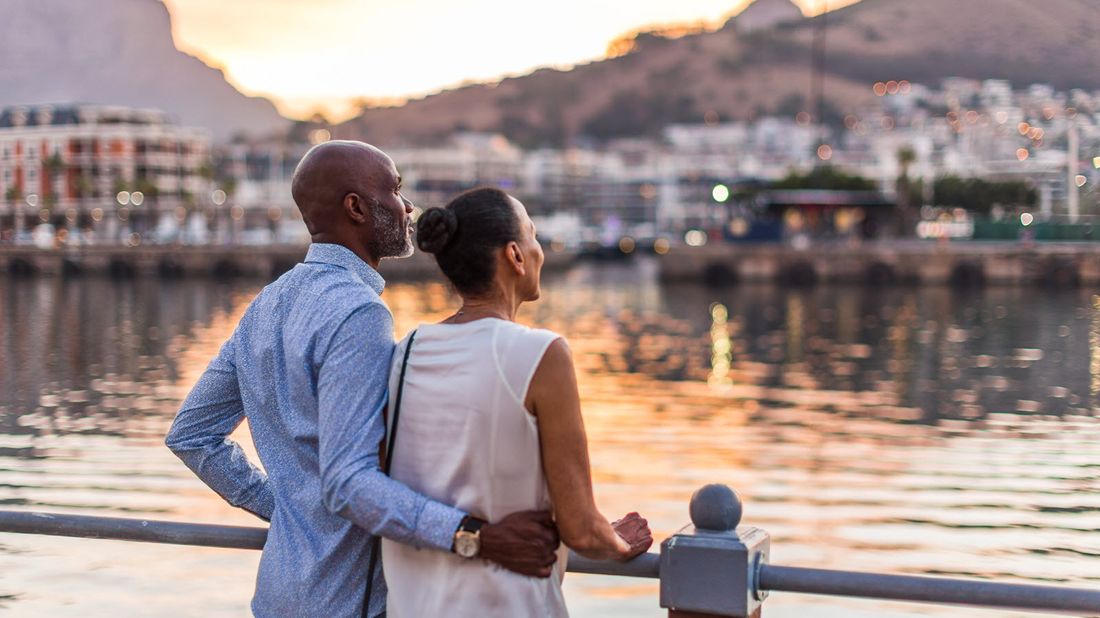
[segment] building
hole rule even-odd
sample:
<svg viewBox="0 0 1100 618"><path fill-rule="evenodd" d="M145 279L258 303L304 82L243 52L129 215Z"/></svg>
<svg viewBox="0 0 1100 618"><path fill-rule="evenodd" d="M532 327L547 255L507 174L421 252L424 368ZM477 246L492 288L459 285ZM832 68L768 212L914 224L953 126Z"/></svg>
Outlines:
<svg viewBox="0 0 1100 618"><path fill-rule="evenodd" d="M524 152L501 135L482 133L460 133L451 137L447 143L436 147L408 148L394 148L386 150L397 164L403 179L406 195L422 208L443 206L458 193L482 185L496 186L510 192L516 192L524 174Z"/></svg>
<svg viewBox="0 0 1100 618"><path fill-rule="evenodd" d="M192 215L204 215L216 205L211 183L210 136L205 130L173 125L161 111L92 105L8 107L0 112L0 240L25 239L40 225L56 232L58 242L119 242L166 241L181 237Z"/></svg>
<svg viewBox="0 0 1100 618"><path fill-rule="evenodd" d="M327 130L313 131L308 142L291 141L280 136L248 141L242 140L216 147L213 155L214 165L214 179L219 198L231 203L229 210L229 226L213 226L206 241L217 244L228 243L262 244L277 243L303 244L309 242L310 237L291 193L291 181L297 165L313 144L329 139ZM215 224L224 219L224 213L215 212Z"/></svg>

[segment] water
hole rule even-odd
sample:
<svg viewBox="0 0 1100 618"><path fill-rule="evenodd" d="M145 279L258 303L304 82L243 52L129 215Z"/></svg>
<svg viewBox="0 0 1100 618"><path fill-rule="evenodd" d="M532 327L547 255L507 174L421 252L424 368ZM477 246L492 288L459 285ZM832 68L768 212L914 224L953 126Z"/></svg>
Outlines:
<svg viewBox="0 0 1100 618"><path fill-rule="evenodd" d="M651 265L583 267L545 282L543 300L526 308L520 319L567 334L578 366L598 499L609 517L639 509L663 538L686 523L690 492L706 482L728 482L746 499L746 522L770 531L775 563L913 574L942 574L1036 583L1100 587L1100 300L1095 291L1061 292L1001 288L966 294L937 289L821 288L809 291L746 286L719 291L691 285L659 285ZM220 502L161 445L179 401L233 328L260 282L0 280L0 507L249 525L257 520ZM0 534L0 610L15 615L237 616L245 614L259 554L252 552ZM659 616L656 582L570 574L565 583L575 616ZM767 602L767 616L1010 616L1016 614L776 594ZM422 320L439 320L455 308L454 300L440 284L394 284L385 291L401 335Z"/></svg>

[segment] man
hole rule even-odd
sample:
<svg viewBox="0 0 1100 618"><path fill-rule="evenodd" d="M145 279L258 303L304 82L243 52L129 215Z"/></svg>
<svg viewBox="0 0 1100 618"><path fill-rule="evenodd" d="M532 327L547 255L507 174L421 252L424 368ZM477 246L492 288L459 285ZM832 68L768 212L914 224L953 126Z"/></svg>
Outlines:
<svg viewBox="0 0 1100 618"><path fill-rule="evenodd" d="M383 412L393 344L393 319L380 297L385 282L376 270L381 258L408 256L411 252L409 215L413 206L401 195L401 180L390 157L363 142L334 142L321 144L308 153L296 170L291 190L313 240L304 262L264 289L251 304L237 328L184 401L165 443L207 484L229 502L272 522L258 572L252 611L256 616L383 616L386 588L378 568L373 575L371 599L366 599L372 533L424 549L452 551L456 535L463 535L463 555L471 553L469 538L479 539L478 556L525 575L548 577L559 540L548 513L517 513L491 525L478 522L452 507L435 502L386 477L379 468L379 447L384 435ZM266 474L251 464L229 435L246 417Z"/></svg>

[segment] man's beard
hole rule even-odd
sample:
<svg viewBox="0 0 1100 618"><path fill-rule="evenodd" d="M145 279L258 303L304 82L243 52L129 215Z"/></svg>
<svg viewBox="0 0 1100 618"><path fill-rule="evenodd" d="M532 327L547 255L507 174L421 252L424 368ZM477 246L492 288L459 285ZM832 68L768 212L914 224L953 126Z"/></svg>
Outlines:
<svg viewBox="0 0 1100 618"><path fill-rule="evenodd" d="M372 205L372 211L374 226L373 252L379 258L403 258L411 256L413 252L413 246L410 238L412 226L411 220L404 226L394 213L376 201Z"/></svg>

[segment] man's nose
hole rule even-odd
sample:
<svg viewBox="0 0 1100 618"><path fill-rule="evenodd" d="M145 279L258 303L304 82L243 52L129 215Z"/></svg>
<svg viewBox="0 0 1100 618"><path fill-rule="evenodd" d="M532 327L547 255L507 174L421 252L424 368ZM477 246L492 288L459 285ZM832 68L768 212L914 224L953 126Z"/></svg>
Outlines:
<svg viewBox="0 0 1100 618"><path fill-rule="evenodd" d="M406 214L411 214L413 211L413 203L402 194L401 198L403 202Z"/></svg>

